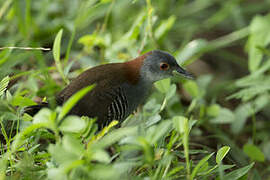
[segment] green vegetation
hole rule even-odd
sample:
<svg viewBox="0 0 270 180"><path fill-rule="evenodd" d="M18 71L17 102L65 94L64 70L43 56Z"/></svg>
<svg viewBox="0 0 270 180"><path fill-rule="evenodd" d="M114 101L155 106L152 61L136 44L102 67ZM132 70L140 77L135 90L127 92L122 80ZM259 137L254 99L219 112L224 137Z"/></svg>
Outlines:
<svg viewBox="0 0 270 180"><path fill-rule="evenodd" d="M190 180L201 179L233 180L240 179L268 179L270 175L270 113L269 109L270 95L270 30L269 0L246 1L234 0L219 1L211 0L102 0L0 0L0 106L1 144L0 179L186 179ZM73 78L87 68L104 63L123 62L153 49L161 49L173 53L181 65L188 65L188 69L196 75L196 80L190 81L179 78L167 79L156 83L151 96L143 107L139 108L138 112L131 116L118 127L119 123L114 121L98 133L95 120L86 117L66 116L68 112L81 97L94 87L90 86L75 94L63 107L55 107L54 95ZM36 104L36 101L48 101L53 106L49 109L45 108L33 117L22 113L24 107ZM2 47L22 47L41 48L32 50L4 48ZM43 48L51 48L50 52Z"/></svg>

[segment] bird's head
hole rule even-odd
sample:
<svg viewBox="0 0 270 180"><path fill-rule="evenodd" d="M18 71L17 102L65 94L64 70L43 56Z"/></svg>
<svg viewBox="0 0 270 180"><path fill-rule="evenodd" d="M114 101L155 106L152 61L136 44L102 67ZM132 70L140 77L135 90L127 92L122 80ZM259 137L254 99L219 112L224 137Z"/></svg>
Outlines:
<svg viewBox="0 0 270 180"><path fill-rule="evenodd" d="M190 73L185 70L180 66L178 64L173 56L166 52L158 50L154 50L144 55L145 57L141 67L140 73L143 78L147 81L154 82L163 79L168 78L173 76L174 72L181 75L186 78L192 79L193 77Z"/></svg>

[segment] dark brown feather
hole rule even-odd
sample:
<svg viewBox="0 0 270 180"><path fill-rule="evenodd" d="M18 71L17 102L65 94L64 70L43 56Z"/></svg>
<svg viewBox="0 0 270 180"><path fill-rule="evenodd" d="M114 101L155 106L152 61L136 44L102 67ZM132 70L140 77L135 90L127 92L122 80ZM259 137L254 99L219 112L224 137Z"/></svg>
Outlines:
<svg viewBox="0 0 270 180"><path fill-rule="evenodd" d="M69 113L74 114L81 116L83 115L91 117L98 117L98 124L103 124L107 119L108 112L108 108L112 102L116 98L112 93L116 91L125 83L132 85L136 85L139 80L140 69L146 56L147 55L143 55L131 61L124 63L116 63L101 65L87 70L81 74L76 78L65 88L56 96L56 100L59 105L61 105L66 101L74 94L81 89L92 84L96 84L96 87L90 92L83 97Z"/></svg>

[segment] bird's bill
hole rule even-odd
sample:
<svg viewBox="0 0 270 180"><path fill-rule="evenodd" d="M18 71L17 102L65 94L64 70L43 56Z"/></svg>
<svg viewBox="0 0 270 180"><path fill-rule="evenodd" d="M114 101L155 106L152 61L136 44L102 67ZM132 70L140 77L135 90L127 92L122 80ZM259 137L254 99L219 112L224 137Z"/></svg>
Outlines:
<svg viewBox="0 0 270 180"><path fill-rule="evenodd" d="M177 74L178 74L188 79L194 79L194 76L190 73L181 67L179 65L176 69Z"/></svg>

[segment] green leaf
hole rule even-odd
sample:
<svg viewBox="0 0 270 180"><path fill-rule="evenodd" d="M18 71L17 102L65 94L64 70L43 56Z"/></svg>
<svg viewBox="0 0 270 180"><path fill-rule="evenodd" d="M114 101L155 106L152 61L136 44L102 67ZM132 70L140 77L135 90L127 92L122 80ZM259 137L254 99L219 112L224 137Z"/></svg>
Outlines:
<svg viewBox="0 0 270 180"><path fill-rule="evenodd" d="M9 83L10 78L8 77L10 76L7 76L1 80L0 85L0 98L2 96L7 87Z"/></svg>
<svg viewBox="0 0 270 180"><path fill-rule="evenodd" d="M227 180L237 180L243 176L248 173L249 170L253 167L254 163L251 163L251 164L239 169L233 171L224 176L224 178L222 179Z"/></svg>
<svg viewBox="0 0 270 180"><path fill-rule="evenodd" d="M161 120L161 116L159 114L155 114L155 115L149 117L145 124L146 127L149 127L155 124Z"/></svg>
<svg viewBox="0 0 270 180"><path fill-rule="evenodd" d="M161 38L171 29L175 22L176 18L173 14L172 16L171 16L166 20L162 21L160 25L159 25L155 31L155 34L154 32L156 39L160 39Z"/></svg>
<svg viewBox="0 0 270 180"><path fill-rule="evenodd" d="M110 158L109 154L105 151L101 149L98 149L93 152L91 152L91 160L97 161L103 163L110 163Z"/></svg>
<svg viewBox="0 0 270 180"><path fill-rule="evenodd" d="M88 86L80 90L74 94L67 100L63 106L61 111L58 117L59 120L61 120L72 108L80 99L95 87L95 85L92 85Z"/></svg>
<svg viewBox="0 0 270 180"><path fill-rule="evenodd" d="M146 137L148 141L152 144L154 144L160 139L166 137L167 134L169 133L172 126L172 125L171 121L165 120L163 121L159 124L148 129Z"/></svg>
<svg viewBox="0 0 270 180"><path fill-rule="evenodd" d="M174 128L181 134L185 132L185 127L187 126L186 124L188 123L188 119L186 117L180 116L176 116L173 118Z"/></svg>
<svg viewBox="0 0 270 180"><path fill-rule="evenodd" d="M155 86L160 92L165 94L169 91L171 82L170 78L166 78L168 79L164 79L156 82L155 85Z"/></svg>
<svg viewBox="0 0 270 180"><path fill-rule="evenodd" d="M264 162L265 161L265 157L261 150L256 146L252 144L245 144L243 148L244 153L249 156L250 159L253 160L261 162Z"/></svg>
<svg viewBox="0 0 270 180"><path fill-rule="evenodd" d="M183 49L178 52L177 52L176 56L175 56L178 62L178 64L184 64L187 62L185 61L191 60L191 58L198 54L202 50L208 45L208 42L206 40L202 39L197 39L188 43Z"/></svg>
<svg viewBox="0 0 270 180"><path fill-rule="evenodd" d="M180 171L182 171L184 168L184 166L179 166L174 168L166 175L169 177L174 175Z"/></svg>
<svg viewBox="0 0 270 180"><path fill-rule="evenodd" d="M54 39L53 50L53 56L55 60L55 61L59 62L60 60L60 54L61 42L63 30L61 29L57 34L55 40Z"/></svg>
<svg viewBox="0 0 270 180"><path fill-rule="evenodd" d="M248 40L247 47L249 58L248 62L249 68L249 69L251 72L255 72L259 67L263 57L263 53L257 48L258 46L265 47L270 43L270 31L269 33L270 25L270 14L266 16L263 16L259 15L254 18L253 19L250 25L250 35Z"/></svg>
<svg viewBox="0 0 270 180"><path fill-rule="evenodd" d="M216 163L219 164L220 164L228 152L229 152L230 148L229 146L224 146L218 150L216 157Z"/></svg>
<svg viewBox="0 0 270 180"><path fill-rule="evenodd" d="M66 117L60 125L59 129L64 132L68 132L77 133L84 131L84 130L86 127L86 122L82 118L75 116L69 116L67 117Z"/></svg>
<svg viewBox="0 0 270 180"><path fill-rule="evenodd" d="M260 111L268 104L270 99L268 94L263 94L259 96L254 100L250 102L244 104L240 104L236 109L234 113L235 115L235 119L238 119L232 123L231 130L234 134L237 134L241 132L241 131L245 126L245 124L247 120L247 118L254 114L255 114Z"/></svg>
<svg viewBox="0 0 270 180"><path fill-rule="evenodd" d="M112 0L101 0L101 3L108 3L112 2Z"/></svg>
<svg viewBox="0 0 270 180"><path fill-rule="evenodd" d="M64 171L64 169L60 168L51 168L49 169L48 170L48 179L68 179L67 176L67 175Z"/></svg>
<svg viewBox="0 0 270 180"><path fill-rule="evenodd" d="M114 120L112 121L111 121L109 125L104 127L103 128L103 129L94 136L92 138L88 143L88 145L89 145L100 139L110 131L110 129L117 125L119 122L120 121Z"/></svg>
<svg viewBox="0 0 270 180"><path fill-rule="evenodd" d="M32 134L32 132L40 128L47 128L47 124L45 123L35 123L37 124L33 124L24 129L24 130L15 136L15 140L13 141L11 149L12 149L12 152L14 152L18 150L18 148L19 148L25 143L25 139Z"/></svg>
<svg viewBox="0 0 270 180"><path fill-rule="evenodd" d="M33 118L33 124L44 123L49 125L47 126L50 126L52 122L51 119L52 115L52 111L50 109L46 108L42 108Z"/></svg>
<svg viewBox="0 0 270 180"><path fill-rule="evenodd" d="M77 41L82 44L89 50L95 46L105 47L106 46L106 42L105 41L104 36L99 35L96 33L92 33L94 34L88 35L83 36Z"/></svg>
<svg viewBox="0 0 270 180"><path fill-rule="evenodd" d="M92 149L99 148L105 148L116 142L122 138L128 136L136 134L137 130L138 132L138 127L126 127L124 128L120 128L113 131L103 137L98 141L96 143L92 143L88 145L87 149L89 149L94 148Z"/></svg>
<svg viewBox="0 0 270 180"><path fill-rule="evenodd" d="M6 158L7 154L5 154L5 157L3 154L0 160L0 178L5 179L6 170L7 166L7 156Z"/></svg>
<svg viewBox="0 0 270 180"><path fill-rule="evenodd" d="M12 105L15 106L23 107L27 106L36 105L36 103L32 100L26 97L19 96L15 96L15 98L14 96L11 102Z"/></svg>
<svg viewBox="0 0 270 180"><path fill-rule="evenodd" d="M150 143L143 137L139 137L137 140L143 151L145 161L148 163L153 163L155 154L154 155L154 151Z"/></svg>
<svg viewBox="0 0 270 180"><path fill-rule="evenodd" d="M137 18L133 24L130 30L126 33L124 37L126 37L126 38L131 40L136 39L137 39L138 35L140 34L140 30L143 25L144 22L146 18L147 13L146 15L145 11L141 11L143 12L141 13L137 16Z"/></svg>
<svg viewBox="0 0 270 180"><path fill-rule="evenodd" d="M189 133L192 126L196 121L188 121L188 119L182 116L175 116L173 119L174 127L177 132L182 136L182 141L184 148L184 152L186 163L186 168L187 174L190 174L190 167L191 169L189 158Z"/></svg>
<svg viewBox="0 0 270 180"><path fill-rule="evenodd" d="M199 162L195 167L192 172L191 176L191 180L193 180L200 169L202 167L203 167L204 164L207 163L208 160L212 157L214 153L212 153L208 155L199 161Z"/></svg>
<svg viewBox="0 0 270 180"><path fill-rule="evenodd" d="M106 180L110 179L114 180L118 179L122 179L122 176L120 176L119 172L121 172L120 170L116 170L112 165L108 165L106 166L101 164L99 165L100 164L93 166L88 174L89 179L95 179L102 180L100 179Z"/></svg>
<svg viewBox="0 0 270 180"><path fill-rule="evenodd" d="M81 140L79 140L74 137L70 135L64 135L64 136L62 140L63 147L68 151L72 152L70 153L76 154L78 158L80 158L84 151L84 146L81 142Z"/></svg>
<svg viewBox="0 0 270 180"><path fill-rule="evenodd" d="M217 117L219 115L220 111L220 106L217 104L214 104L210 105L208 108L207 106L206 112L207 110L207 115L213 117Z"/></svg>
<svg viewBox="0 0 270 180"><path fill-rule="evenodd" d="M24 113L22 119L22 120L26 122L26 121L30 121L29 122L33 120L33 117L29 115L26 113Z"/></svg>
<svg viewBox="0 0 270 180"><path fill-rule="evenodd" d="M186 81L183 86L184 88L191 96L195 98L199 96L199 90L197 85L196 82L192 81Z"/></svg>
<svg viewBox="0 0 270 180"><path fill-rule="evenodd" d="M176 88L177 89L175 84L172 84L169 89L167 93L166 94L166 99L168 100L174 96L176 92Z"/></svg>
<svg viewBox="0 0 270 180"><path fill-rule="evenodd" d="M66 149L62 144L59 143L55 144L50 144L48 148L48 150L50 154L51 155L53 160L58 164L62 166L68 164L72 163L72 162L77 160L81 157L77 155L78 154L72 152L72 149Z"/></svg>
<svg viewBox="0 0 270 180"><path fill-rule="evenodd" d="M69 80L65 77L62 67L60 59L61 51L60 52L61 46L61 42L63 30L61 29L57 34L55 40L54 39L53 50L53 55L56 65L56 67L62 78L67 85L69 82Z"/></svg>
<svg viewBox="0 0 270 180"><path fill-rule="evenodd" d="M229 109L225 108L221 108L219 113L218 116L210 120L212 123L221 124L231 123L234 122L235 118L235 116L233 112Z"/></svg>

